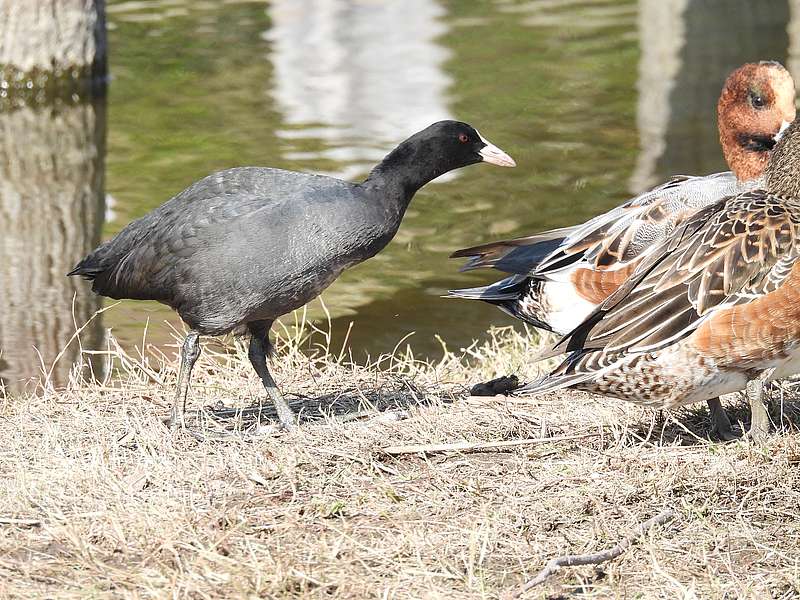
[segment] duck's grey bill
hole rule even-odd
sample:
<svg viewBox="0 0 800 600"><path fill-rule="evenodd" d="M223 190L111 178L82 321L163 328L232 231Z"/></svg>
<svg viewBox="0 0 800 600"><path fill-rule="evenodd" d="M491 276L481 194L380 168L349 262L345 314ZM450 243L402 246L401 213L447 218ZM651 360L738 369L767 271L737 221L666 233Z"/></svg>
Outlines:
<svg viewBox="0 0 800 600"><path fill-rule="evenodd" d="M481 139L486 144L479 152L484 162L504 167L515 167L516 163L510 156L497 147L481 137Z"/></svg>

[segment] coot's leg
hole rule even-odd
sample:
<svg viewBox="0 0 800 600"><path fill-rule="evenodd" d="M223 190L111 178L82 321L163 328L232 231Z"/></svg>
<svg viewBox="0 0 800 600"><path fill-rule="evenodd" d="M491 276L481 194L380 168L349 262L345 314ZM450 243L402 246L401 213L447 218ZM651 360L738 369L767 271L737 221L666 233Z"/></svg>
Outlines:
<svg viewBox="0 0 800 600"><path fill-rule="evenodd" d="M186 336L181 351L181 364L177 382L177 390L168 425L173 430L180 426L185 427L184 417L188 388L192 370L195 363L200 354L199 333L194 330L190 330Z"/></svg>
<svg viewBox="0 0 800 600"><path fill-rule="evenodd" d="M765 442L769 431L770 423L769 416L764 401L764 378L760 377L747 382L746 393L751 409L751 425L747 434L753 441L761 443Z"/></svg>
<svg viewBox="0 0 800 600"><path fill-rule="evenodd" d="M738 438L733 430L728 416L718 397L707 400L707 404L709 409L712 423L711 433L717 435L722 441L730 441Z"/></svg>
<svg viewBox="0 0 800 600"><path fill-rule="evenodd" d="M270 344L268 335L273 321L256 321L247 324L252 335L249 347L249 359L254 369L261 379L267 394L274 403L280 423L285 429L290 431L295 428L296 417L278 389L268 369L266 360Z"/></svg>

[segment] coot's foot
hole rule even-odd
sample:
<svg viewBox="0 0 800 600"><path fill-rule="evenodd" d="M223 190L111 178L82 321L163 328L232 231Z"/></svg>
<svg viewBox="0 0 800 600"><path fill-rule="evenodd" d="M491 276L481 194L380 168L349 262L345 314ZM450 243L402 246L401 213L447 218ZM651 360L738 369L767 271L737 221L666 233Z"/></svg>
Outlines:
<svg viewBox="0 0 800 600"><path fill-rule="evenodd" d="M174 413L169 417L162 419L162 421L169 429L173 435L184 433L189 435L198 441L206 441L211 438L215 438L218 434L210 432L202 432L188 426L180 420L175 418Z"/></svg>

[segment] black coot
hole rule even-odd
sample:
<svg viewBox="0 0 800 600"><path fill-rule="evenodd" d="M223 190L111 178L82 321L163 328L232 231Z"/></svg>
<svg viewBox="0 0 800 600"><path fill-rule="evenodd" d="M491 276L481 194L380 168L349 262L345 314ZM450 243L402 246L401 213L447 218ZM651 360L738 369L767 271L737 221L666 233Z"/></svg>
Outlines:
<svg viewBox="0 0 800 600"><path fill-rule="evenodd" d="M68 275L80 275L92 281L95 293L117 299L157 300L174 308L190 329L183 344L177 392L169 425L182 425L191 370L200 352L199 335L220 335L246 326L250 333L249 359L276 407L281 424L288 429L294 425L294 415L280 393L267 367L266 357L270 350L269 331L276 318L308 303L334 281L343 270L375 255L391 241L415 192L431 180L451 170L483 161L502 166L515 166L513 159L481 137L470 124L443 120L406 139L377 165L363 183L351 183L328 177L270 168L244 167L218 172L198 181L156 209L125 227L119 234L84 258Z"/></svg>

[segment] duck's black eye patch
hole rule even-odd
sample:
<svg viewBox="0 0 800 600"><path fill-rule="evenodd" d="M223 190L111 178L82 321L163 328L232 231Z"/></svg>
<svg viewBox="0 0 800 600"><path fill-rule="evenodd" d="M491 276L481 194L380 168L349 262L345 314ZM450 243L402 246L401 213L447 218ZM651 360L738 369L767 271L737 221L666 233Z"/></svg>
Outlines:
<svg viewBox="0 0 800 600"><path fill-rule="evenodd" d="M770 135L748 134L738 134L737 139L740 146L746 150L758 152L766 152L772 150L775 144L775 137Z"/></svg>
<svg viewBox="0 0 800 600"><path fill-rule="evenodd" d="M458 137L458 138L461 143L465 143L469 141L469 137L468 135L464 133L460 133Z"/></svg>

